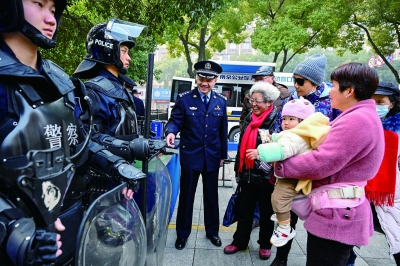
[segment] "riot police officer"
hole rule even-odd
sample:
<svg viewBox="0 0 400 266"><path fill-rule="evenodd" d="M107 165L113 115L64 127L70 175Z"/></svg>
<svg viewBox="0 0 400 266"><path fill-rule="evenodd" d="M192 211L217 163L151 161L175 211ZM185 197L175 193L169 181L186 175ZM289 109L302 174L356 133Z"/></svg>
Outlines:
<svg viewBox="0 0 400 266"><path fill-rule="evenodd" d="M80 125L73 114L74 98L74 85L61 68L49 61L41 59L37 47L48 48L54 47L61 14L66 5L66 1L42 1L34 2L21 0L1 1L0 29L1 33L0 46L0 90L2 103L0 108L1 132L1 140L0 209L0 223L1 263L12 265L47 263L54 262L56 256L61 254L60 236L55 233L44 230L52 225L60 212L62 200L74 174L78 174L75 167L78 163L69 160L73 155L86 156L83 148L84 136L76 130ZM56 108L60 108L59 113L52 116L46 115ZM30 241L18 240L25 236ZM59 222L56 229L63 229ZM66 105L57 102L66 100ZM49 249L44 253L40 251L44 248ZM25 230L18 230L23 226ZM12 252L13 248L19 252Z"/></svg>
<svg viewBox="0 0 400 266"><path fill-rule="evenodd" d="M136 45L135 40L142 32L147 30L146 26L112 18L106 23L101 23L94 26L88 33L86 42L87 54L75 71L74 77L85 79L90 79L85 83L87 92L93 103L94 128L95 132L93 138L97 142L103 145L109 150L131 162L134 160L133 154L136 154L136 159L143 160L149 157L150 149L149 150L148 140L139 137L138 127L134 101L131 94L122 86L124 82L122 76L126 74L131 59L128 52Z"/></svg>
<svg viewBox="0 0 400 266"><path fill-rule="evenodd" d="M86 94L84 85L78 80L71 80L63 69L51 61L42 59L38 48L50 49L56 45L56 34L59 26L61 15L67 4L65 0L9 0L0 2L0 122L0 265L63 265L72 262L77 232L83 215L82 199L85 194L87 183L86 173L88 165L100 173L105 173L115 181L126 180L135 183L133 178L144 175L120 157L114 156L100 145L91 142L92 149L97 151L89 153L87 148L90 142L90 108L84 99ZM60 236L55 230L64 230Z"/></svg>

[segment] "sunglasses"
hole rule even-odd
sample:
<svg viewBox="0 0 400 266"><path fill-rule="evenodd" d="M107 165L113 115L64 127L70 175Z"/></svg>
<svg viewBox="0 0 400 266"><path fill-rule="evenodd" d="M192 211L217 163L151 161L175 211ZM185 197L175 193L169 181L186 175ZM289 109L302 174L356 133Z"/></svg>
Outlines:
<svg viewBox="0 0 400 266"><path fill-rule="evenodd" d="M294 84L296 84L296 82L299 86L303 86L306 79L301 78L297 78L293 77Z"/></svg>

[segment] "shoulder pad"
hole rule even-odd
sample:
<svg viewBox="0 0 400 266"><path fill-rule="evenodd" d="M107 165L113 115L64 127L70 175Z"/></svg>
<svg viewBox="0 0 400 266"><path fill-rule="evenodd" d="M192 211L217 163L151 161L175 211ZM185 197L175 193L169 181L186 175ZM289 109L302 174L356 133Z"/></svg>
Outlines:
<svg viewBox="0 0 400 266"><path fill-rule="evenodd" d="M226 101L228 99L226 97L221 94L220 94L216 92L215 93L215 94Z"/></svg>
<svg viewBox="0 0 400 266"><path fill-rule="evenodd" d="M90 88L91 87L90 84L93 84L98 86L103 89L103 90L108 91L114 88L115 88L115 86L111 81L106 78L102 76L98 76L90 80L85 83L87 86L88 84Z"/></svg>
<svg viewBox="0 0 400 266"><path fill-rule="evenodd" d="M15 59L14 59L8 55L8 54L1 50L0 51L0 59L1 57L0 64L1 68L2 66L6 66L11 65L16 63Z"/></svg>
<svg viewBox="0 0 400 266"><path fill-rule="evenodd" d="M101 76L98 76L86 82L85 85L87 86L88 90L91 89L97 92L99 92L111 98L118 99L126 101L130 101L129 100L124 92L122 85L118 85L111 81L105 77Z"/></svg>
<svg viewBox="0 0 400 266"><path fill-rule="evenodd" d="M59 66L55 63L49 60L44 59L43 62L43 68L47 75L53 82L56 86L61 94L64 95L71 91L75 88L68 74Z"/></svg>
<svg viewBox="0 0 400 266"><path fill-rule="evenodd" d="M49 60L45 59L43 61L48 63L48 66L52 71L57 72L59 73L57 73L61 78L62 76L65 80L69 80L70 78L68 74L66 73L65 72L63 68L62 68L57 64Z"/></svg>
<svg viewBox="0 0 400 266"><path fill-rule="evenodd" d="M192 92L191 91L187 91L182 93L181 93L178 95L180 98L188 95Z"/></svg>

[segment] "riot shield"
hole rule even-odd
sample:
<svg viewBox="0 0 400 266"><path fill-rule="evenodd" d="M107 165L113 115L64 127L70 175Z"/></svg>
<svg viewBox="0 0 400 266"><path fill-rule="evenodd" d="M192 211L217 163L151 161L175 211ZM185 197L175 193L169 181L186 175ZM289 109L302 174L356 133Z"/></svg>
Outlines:
<svg viewBox="0 0 400 266"><path fill-rule="evenodd" d="M147 191L147 216L146 220L147 242L146 266L156 265L161 266L163 262L166 241L167 235L169 211L171 199L172 188L171 181L168 170L162 160L161 161L163 155L157 155L149 160L148 171L148 176L147 180L148 184ZM140 204L141 199L140 195L141 192L139 188L139 192L134 195L135 200Z"/></svg>
<svg viewBox="0 0 400 266"><path fill-rule="evenodd" d="M134 200L125 198L123 192L126 188L126 184L123 183L112 190L98 197L91 205L83 218L77 238L77 247L75 257L75 265L83 266L86 265L124 265L141 266L145 265L146 253L146 234L144 222L142 216L138 207Z"/></svg>

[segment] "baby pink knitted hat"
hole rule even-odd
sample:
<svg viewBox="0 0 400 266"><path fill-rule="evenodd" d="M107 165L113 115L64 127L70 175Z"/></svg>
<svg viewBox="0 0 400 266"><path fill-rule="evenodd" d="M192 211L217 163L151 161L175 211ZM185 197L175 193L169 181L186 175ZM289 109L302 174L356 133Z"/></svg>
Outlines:
<svg viewBox="0 0 400 266"><path fill-rule="evenodd" d="M312 114L315 113L315 108L313 104L309 101L305 99L301 96L300 99L295 99L291 100L284 105L282 111L282 116L291 116L296 117L301 119L305 119L306 118Z"/></svg>

